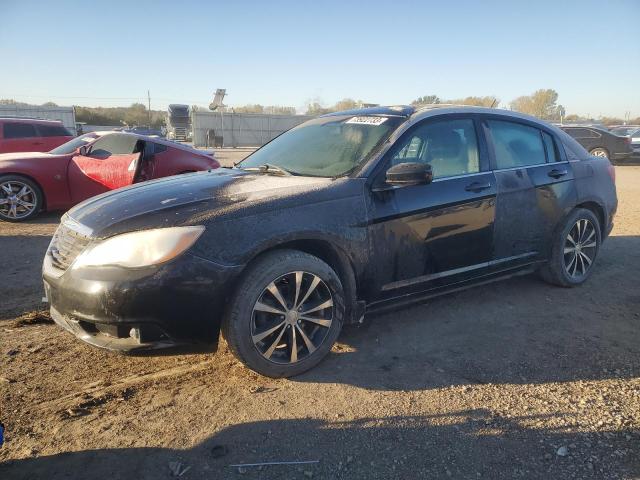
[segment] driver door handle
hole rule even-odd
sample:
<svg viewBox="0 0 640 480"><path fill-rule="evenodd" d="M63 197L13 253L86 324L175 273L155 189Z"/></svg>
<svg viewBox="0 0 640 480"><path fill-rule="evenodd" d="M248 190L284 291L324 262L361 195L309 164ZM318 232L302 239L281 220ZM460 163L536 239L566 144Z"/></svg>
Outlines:
<svg viewBox="0 0 640 480"><path fill-rule="evenodd" d="M554 169L549 172L548 171L548 176L553 178L557 179L568 174L568 172L569 171L565 170Z"/></svg>
<svg viewBox="0 0 640 480"><path fill-rule="evenodd" d="M478 192L491 188L491 183L487 182L484 183L480 182L473 182L465 187L466 192L467 191L474 192Z"/></svg>

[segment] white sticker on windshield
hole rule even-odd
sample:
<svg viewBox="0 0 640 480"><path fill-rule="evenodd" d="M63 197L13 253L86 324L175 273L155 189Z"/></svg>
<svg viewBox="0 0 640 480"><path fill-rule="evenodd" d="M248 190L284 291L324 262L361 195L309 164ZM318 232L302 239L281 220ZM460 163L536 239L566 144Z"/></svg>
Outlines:
<svg viewBox="0 0 640 480"><path fill-rule="evenodd" d="M360 124L377 126L383 124L387 119L387 117L362 116L360 117L354 117L345 122L347 124Z"/></svg>

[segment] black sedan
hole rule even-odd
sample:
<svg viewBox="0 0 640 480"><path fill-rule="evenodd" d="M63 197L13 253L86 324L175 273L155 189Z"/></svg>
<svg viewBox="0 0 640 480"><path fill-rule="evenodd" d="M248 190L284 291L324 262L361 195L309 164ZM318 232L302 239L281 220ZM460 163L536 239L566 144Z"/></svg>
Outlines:
<svg viewBox="0 0 640 480"><path fill-rule="evenodd" d="M629 158L633 153L630 139L618 135L610 132L602 128L591 126L561 126L560 128L572 137L579 143L592 155L607 158L613 160L623 160Z"/></svg>
<svg viewBox="0 0 640 480"><path fill-rule="evenodd" d="M316 365L330 350L344 324L360 322L366 313L418 301L455 290L538 270L546 281L565 287L578 286L590 276L602 241L609 234L617 204L613 168L606 158L593 157L563 131L528 116L500 110L465 107L415 109L411 107L374 108L335 113L311 120L270 141L234 168L172 177L118 190L84 202L64 216L45 257L43 269L45 288L54 321L86 342L113 350L128 351L188 344L217 345L220 329L237 358L256 371L273 377L296 375Z"/></svg>

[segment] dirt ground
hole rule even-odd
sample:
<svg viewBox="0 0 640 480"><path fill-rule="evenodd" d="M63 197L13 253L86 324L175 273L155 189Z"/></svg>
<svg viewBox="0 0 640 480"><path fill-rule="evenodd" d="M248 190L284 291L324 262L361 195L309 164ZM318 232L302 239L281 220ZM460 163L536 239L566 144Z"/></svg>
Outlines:
<svg viewBox="0 0 640 480"><path fill-rule="evenodd" d="M215 355L120 356L87 346L33 312L41 307L40 262L60 215L48 214L27 225L0 224L3 281L0 302L0 418L6 428L6 442L0 450L0 479L69 478L232 478L367 478L541 478L640 478L640 171L638 166L616 168L620 205L613 234L603 245L593 277L583 287L567 290L547 285L530 275L446 296L422 305L366 319L364 326L346 328L329 358L312 371L291 380L268 380L241 367L223 343ZM267 466L233 466L239 464L281 461L314 463ZM222 152L225 164L242 152Z"/></svg>

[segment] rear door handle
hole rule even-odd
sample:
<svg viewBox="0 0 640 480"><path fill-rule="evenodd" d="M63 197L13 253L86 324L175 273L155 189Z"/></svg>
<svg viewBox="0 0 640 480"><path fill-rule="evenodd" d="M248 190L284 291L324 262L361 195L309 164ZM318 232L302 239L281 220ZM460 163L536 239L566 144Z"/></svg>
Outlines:
<svg viewBox="0 0 640 480"><path fill-rule="evenodd" d="M562 170L554 169L549 172L548 171L548 176L553 178L557 179L568 174L568 171L566 170Z"/></svg>
<svg viewBox="0 0 640 480"><path fill-rule="evenodd" d="M477 182L473 182L465 187L466 192L467 191L474 192L478 192L491 188L491 183L487 182L485 183Z"/></svg>

